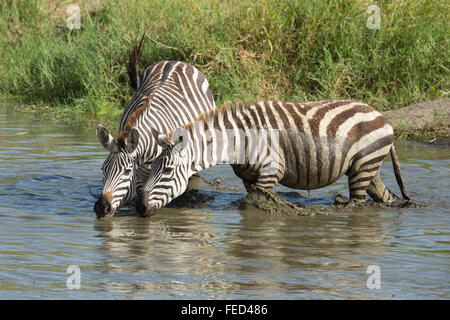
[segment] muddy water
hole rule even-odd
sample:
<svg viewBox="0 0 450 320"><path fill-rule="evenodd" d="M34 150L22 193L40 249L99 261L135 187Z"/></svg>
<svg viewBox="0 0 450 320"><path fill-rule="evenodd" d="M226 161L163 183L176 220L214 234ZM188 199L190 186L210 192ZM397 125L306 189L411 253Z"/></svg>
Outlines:
<svg viewBox="0 0 450 320"><path fill-rule="evenodd" d="M432 203L429 207L408 209L390 208L367 208L355 210L342 210L312 217L275 215L237 210L238 202L246 195L242 186L227 165L218 166L202 173L209 179L221 177L224 185L233 191L200 191L208 201L183 208L162 209L157 216L146 219L137 217L132 208L125 208L113 219L97 220L92 209L95 200L101 189L101 165L106 153L98 143L95 134L96 121L86 118L59 120L0 106L0 299L45 298L109 299L238 298L298 299L302 298L449 299L450 259L450 201L448 192L450 185L450 150L412 143L398 143L397 148L408 190L413 198ZM330 187L299 194L283 188L277 188L287 200L308 204L330 205L336 192L347 194L345 179ZM382 175L387 185L398 191L390 162L383 165ZM379 271L379 289L369 289L367 283L376 287L375 274L366 272L370 265ZM78 273L67 273L68 266L79 267L80 290L75 287Z"/></svg>

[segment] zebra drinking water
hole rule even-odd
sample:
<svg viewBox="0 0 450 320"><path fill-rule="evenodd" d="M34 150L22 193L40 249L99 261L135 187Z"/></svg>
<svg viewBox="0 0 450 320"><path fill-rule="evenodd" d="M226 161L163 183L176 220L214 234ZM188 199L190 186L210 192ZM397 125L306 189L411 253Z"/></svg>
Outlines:
<svg viewBox="0 0 450 320"><path fill-rule="evenodd" d="M211 109L215 109L215 103L207 80L201 72L191 65L184 62L166 61L156 63L147 68L139 78L137 72L137 62L142 44L142 40L140 45L133 50L130 61L128 71L132 85L136 90L131 100L121 116L118 138L114 139L107 129L99 125L96 133L101 143L110 153L102 165L103 176L103 192L93 207L97 217L113 215L120 206L130 202L144 184L149 174L152 161L162 149L153 139L150 128L156 128L162 132L167 132L193 120L197 116Z"/></svg>
<svg viewBox="0 0 450 320"><path fill-rule="evenodd" d="M376 202L388 202L399 199L386 188L380 177L380 166L388 152L391 154L395 175L404 199L409 199L406 193L393 143L393 130L383 115L364 103L350 100L328 100L315 102L297 103L288 103L272 101L263 101L246 106L233 106L229 104L201 116L194 121L166 135L152 128L154 138L164 149L153 163L149 177L137 200L137 211L144 216L152 214L185 191L189 177L199 171L220 163L228 163L233 165L233 170L242 179L248 191L253 185L270 191L278 182L285 186L297 189L310 190L330 185L345 174L349 179L350 198L360 202L365 201L367 192Z"/></svg>

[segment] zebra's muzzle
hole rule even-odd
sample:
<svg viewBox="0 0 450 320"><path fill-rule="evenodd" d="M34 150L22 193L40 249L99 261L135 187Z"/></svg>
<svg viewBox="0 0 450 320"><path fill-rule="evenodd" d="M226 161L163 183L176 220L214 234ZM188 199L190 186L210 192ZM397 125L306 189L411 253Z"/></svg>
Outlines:
<svg viewBox="0 0 450 320"><path fill-rule="evenodd" d="M147 205L147 200L149 197L149 193L145 191L142 191L139 195L136 201L136 210L140 216L145 217L147 217L155 214L156 210L157 210L156 207Z"/></svg>
<svg viewBox="0 0 450 320"><path fill-rule="evenodd" d="M101 218L106 216L107 215L113 215L114 211L111 204L112 197L110 193L109 192L101 195L101 196L96 202L94 206L94 210L97 216L97 218Z"/></svg>

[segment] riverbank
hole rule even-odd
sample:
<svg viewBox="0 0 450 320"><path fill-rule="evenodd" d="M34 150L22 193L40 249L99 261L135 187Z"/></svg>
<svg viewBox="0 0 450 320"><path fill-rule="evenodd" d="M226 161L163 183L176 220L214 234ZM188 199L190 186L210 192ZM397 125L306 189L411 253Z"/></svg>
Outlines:
<svg viewBox="0 0 450 320"><path fill-rule="evenodd" d="M410 139L423 141L429 143L450 146L450 99L442 99L420 103L394 110L384 112L384 114L389 120L394 129L397 139Z"/></svg>

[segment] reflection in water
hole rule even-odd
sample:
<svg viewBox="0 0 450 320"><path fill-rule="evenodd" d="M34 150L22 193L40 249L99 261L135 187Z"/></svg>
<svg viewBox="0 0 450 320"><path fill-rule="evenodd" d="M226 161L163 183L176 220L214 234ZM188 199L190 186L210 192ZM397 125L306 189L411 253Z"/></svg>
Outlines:
<svg viewBox="0 0 450 320"><path fill-rule="evenodd" d="M356 298L364 298L367 265L373 264L365 257L388 256L382 245L383 220L378 212L331 217L296 217L268 216L255 212L242 212L235 214L234 224L224 226L221 217L213 216L204 211L166 209L152 220L135 217L97 221L95 227L102 239L108 257L102 265L102 273L118 273L144 276L142 282L131 289L128 283L115 282L114 289L120 292L131 290L135 294L144 295L159 292L170 292L180 298L186 293L208 297L225 297L229 294L251 295L258 298L302 297L310 297L312 292L316 297L338 296L345 297L351 288L359 292ZM110 262L110 258L128 262L118 264ZM159 268L170 269L170 277L163 276L167 272ZM158 278L169 280L161 282Z"/></svg>
<svg viewBox="0 0 450 320"><path fill-rule="evenodd" d="M366 213L363 219L359 214L351 214L344 217L340 216L328 217L323 216L307 217L276 217L269 218L251 212L242 213L243 218L240 222L240 226L230 247L230 252L239 262L238 270L244 274L250 274L254 272L261 272L260 276L253 279L251 286L263 296L270 297L270 289L267 293L267 287L272 288L274 292L281 292L285 294L308 298L313 291L315 296L345 296L345 292L354 287L361 292L365 282L363 274L367 265L363 255L379 256L385 254L380 246L380 237L382 230L379 214L374 213ZM270 268L270 273L264 275L264 268ZM247 283L242 283L242 288L246 287ZM263 267L262 271L257 269Z"/></svg>
<svg viewBox="0 0 450 320"><path fill-rule="evenodd" d="M95 135L96 120L83 118L62 122L0 106L0 298L7 298L211 298L266 298L287 299L310 298L448 298L450 223L449 200L444 192L450 186L450 150L413 143L398 143L397 148L408 190L413 198L432 203L429 207L415 209L367 208L363 211L346 210L310 217L271 215L260 212L239 211L236 206L246 193L229 166L218 166L203 173L207 179L222 177L225 186L235 191L201 191L208 201L200 205L192 204L183 208L166 208L147 220L137 217L132 208L124 208L112 219L97 220L92 210L93 204L101 189L101 164L106 156ZM282 187L277 187L289 200L315 204L330 204L334 192L347 193L346 180L342 179L330 187L312 191L310 200ZM66 285L66 268L71 265L79 265L81 270L81 290L67 290ZM382 290L368 290L366 269L370 264L381 267ZM397 188L390 162L383 164L382 175L386 185Z"/></svg>
<svg viewBox="0 0 450 320"><path fill-rule="evenodd" d="M108 251L108 257L113 257L114 261L122 259L127 259L128 263L115 264L106 259L103 266L103 273L116 272L143 276L144 282L136 289L135 293L171 292L178 296L189 295L196 296L195 291L208 291L213 295L223 295L227 293L230 285L216 277L215 272L221 273L224 269L223 263L220 252L217 252L218 240L217 235L218 231L211 222L211 218L206 211L185 211L170 209L152 219L144 219L137 217L124 217L120 219L100 220L96 222L95 227L103 241L103 249ZM171 274L166 275L169 269ZM117 290L123 290L118 286Z"/></svg>

